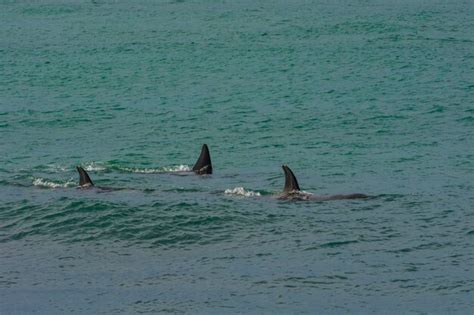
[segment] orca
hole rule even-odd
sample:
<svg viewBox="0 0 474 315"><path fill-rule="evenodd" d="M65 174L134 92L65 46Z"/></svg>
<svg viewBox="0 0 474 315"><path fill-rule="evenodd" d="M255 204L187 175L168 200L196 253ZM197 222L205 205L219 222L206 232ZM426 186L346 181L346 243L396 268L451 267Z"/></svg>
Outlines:
<svg viewBox="0 0 474 315"><path fill-rule="evenodd" d="M86 188L94 186L94 185L87 172L80 166L76 166L76 168L78 172L80 177L79 180L79 187L84 188Z"/></svg>
<svg viewBox="0 0 474 315"><path fill-rule="evenodd" d="M79 174L79 188L90 188L94 187L102 189L104 187L96 187L92 181L90 177L87 173L85 169L83 169L80 165L76 166L76 169ZM104 188L107 189L109 188Z"/></svg>
<svg viewBox="0 0 474 315"><path fill-rule="evenodd" d="M124 188L119 188L100 186L95 186L87 172L80 166L76 166L76 168L79 174L79 184L78 188L83 189L89 189L93 188L97 189L101 191L111 191L124 190Z"/></svg>
<svg viewBox="0 0 474 315"><path fill-rule="evenodd" d="M297 180L294 174L290 168L286 165L282 165L283 170L285 175L285 184L282 193L276 198L284 200L302 200L325 201L333 200L356 199L360 199L367 198L370 196L363 194L359 193L347 194L342 194L327 196L317 196L307 192L301 191Z"/></svg>
<svg viewBox="0 0 474 315"><path fill-rule="evenodd" d="M198 159L192 169L194 173L199 175L212 174L213 170L208 145L203 143L200 155Z"/></svg>

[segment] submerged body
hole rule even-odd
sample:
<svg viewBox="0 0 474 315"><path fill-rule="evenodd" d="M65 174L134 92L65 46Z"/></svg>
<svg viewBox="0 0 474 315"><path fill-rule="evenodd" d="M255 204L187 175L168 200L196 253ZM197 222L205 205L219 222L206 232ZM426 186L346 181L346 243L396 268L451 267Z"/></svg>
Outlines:
<svg viewBox="0 0 474 315"><path fill-rule="evenodd" d="M294 174L290 168L286 165L282 165L285 175L285 185L282 193L278 195L277 199L286 200L301 200L324 201L336 200L355 199L360 199L367 198L370 196L363 194L359 193L345 194L341 194L326 196L317 196L311 193L305 192L300 189L298 182Z"/></svg>
<svg viewBox="0 0 474 315"><path fill-rule="evenodd" d="M290 192L285 192L279 195L276 199L287 200L300 200L323 201L339 200L356 199L360 199L367 198L370 196L363 194L359 193L347 194L341 194L325 196L318 196L311 193L299 191L294 191Z"/></svg>

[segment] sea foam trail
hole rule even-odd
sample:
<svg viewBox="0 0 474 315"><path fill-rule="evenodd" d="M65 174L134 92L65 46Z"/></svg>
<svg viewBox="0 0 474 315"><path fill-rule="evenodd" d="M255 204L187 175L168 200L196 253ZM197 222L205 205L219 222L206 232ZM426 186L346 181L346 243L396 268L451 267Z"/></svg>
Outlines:
<svg viewBox="0 0 474 315"><path fill-rule="evenodd" d="M95 162L91 162L83 165L83 168L87 171L102 171L106 170L106 167L103 165L99 164Z"/></svg>
<svg viewBox="0 0 474 315"><path fill-rule="evenodd" d="M191 168L187 165L179 165L175 166L166 167L158 168L137 168L119 167L119 169L126 172L137 173L144 173L148 174L157 173L182 172L186 172L191 171Z"/></svg>
<svg viewBox="0 0 474 315"><path fill-rule="evenodd" d="M51 181L41 178L34 178L33 181L33 185L38 187L51 188L64 188L74 186L77 184L71 179L65 183L59 183Z"/></svg>
<svg viewBox="0 0 474 315"><path fill-rule="evenodd" d="M251 191L246 189L242 187L236 187L232 189L226 189L224 192L225 194L242 196L249 197L261 196L262 195L258 192Z"/></svg>
<svg viewBox="0 0 474 315"><path fill-rule="evenodd" d="M164 167L163 166L163 171L168 172L185 172L190 171L192 170L190 166L186 165L176 165L178 166Z"/></svg>

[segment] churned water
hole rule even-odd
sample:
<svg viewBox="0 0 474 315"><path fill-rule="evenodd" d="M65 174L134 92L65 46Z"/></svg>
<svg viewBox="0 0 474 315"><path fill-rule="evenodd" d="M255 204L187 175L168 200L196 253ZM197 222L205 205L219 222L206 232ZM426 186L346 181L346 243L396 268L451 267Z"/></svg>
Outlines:
<svg viewBox="0 0 474 315"><path fill-rule="evenodd" d="M322 0L270 1L102 1L14 1L0 0L0 314L34 313L191 313L206 314L264 313L474 313L474 198L473 194L474 68L474 10L473 1L326 1ZM291 202L273 198L284 186L283 163L294 170L302 189L320 195L358 192L373 195L373 199L321 202ZM183 175L196 162L202 143L209 144L215 171L211 176ZM96 184L125 189L108 191L75 189L79 180L74 166L83 165Z"/></svg>

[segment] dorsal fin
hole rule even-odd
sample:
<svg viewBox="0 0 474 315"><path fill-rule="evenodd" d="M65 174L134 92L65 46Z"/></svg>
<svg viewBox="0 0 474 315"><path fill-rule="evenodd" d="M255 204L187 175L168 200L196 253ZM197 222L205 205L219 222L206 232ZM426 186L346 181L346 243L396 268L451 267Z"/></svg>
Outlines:
<svg viewBox="0 0 474 315"><path fill-rule="evenodd" d="M284 192L299 191L300 191L300 189L299 185L295 176L289 167L285 165L282 165L285 175L285 181Z"/></svg>
<svg viewBox="0 0 474 315"><path fill-rule="evenodd" d="M192 170L197 174L212 174L213 168L212 170L212 165L209 150L207 144L203 144L202 147L201 153L199 157Z"/></svg>
<svg viewBox="0 0 474 315"><path fill-rule="evenodd" d="M88 174L82 167L78 166L76 168L80 175L79 186L84 187L94 186L94 185L90 178Z"/></svg>

